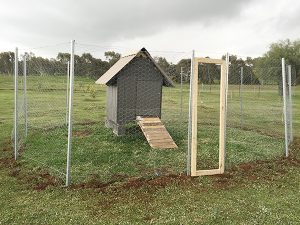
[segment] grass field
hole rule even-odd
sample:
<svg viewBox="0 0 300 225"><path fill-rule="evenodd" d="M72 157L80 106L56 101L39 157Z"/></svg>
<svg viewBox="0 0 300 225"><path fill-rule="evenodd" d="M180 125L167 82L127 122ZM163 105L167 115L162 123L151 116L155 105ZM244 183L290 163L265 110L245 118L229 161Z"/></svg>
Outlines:
<svg viewBox="0 0 300 225"><path fill-rule="evenodd" d="M183 86L183 107L181 112L179 87L164 89L164 93L162 119L179 147L175 150L158 151L150 148L140 132L136 128L134 134L123 137L115 137L110 130L104 127L105 109L105 88L93 85L93 80L77 78L74 97L74 120L72 164L72 178L75 184L70 188L61 188L62 182L58 177L64 178L67 136L65 121L65 80L61 77L28 78L29 112L29 135L22 146L20 159L17 164L11 160L12 150L9 141L11 135L13 100L12 79L8 77L1 77L1 108L0 121L2 130L0 134L1 144L0 178L1 182L0 208L0 224L14 223L18 224L49 223L53 224L70 223L110 224L117 223L134 223L213 224L298 224L300 211L299 202L300 197L299 154L299 138L294 142L291 159L282 159L283 130L280 98L276 94L275 88L259 93L251 87L244 94L244 105L243 124L240 123L238 87L230 86L228 100L227 162L228 172L222 176L197 178L193 179L184 176L186 164L188 96L188 85ZM205 90L200 93L199 106L199 136L199 148L198 163L199 168L211 168L216 166L218 139L218 87L214 86L211 90ZM296 135L300 133L299 114L300 99L298 86L294 98L294 131ZM19 95L20 103L23 96ZM20 123L23 117L20 113Z"/></svg>

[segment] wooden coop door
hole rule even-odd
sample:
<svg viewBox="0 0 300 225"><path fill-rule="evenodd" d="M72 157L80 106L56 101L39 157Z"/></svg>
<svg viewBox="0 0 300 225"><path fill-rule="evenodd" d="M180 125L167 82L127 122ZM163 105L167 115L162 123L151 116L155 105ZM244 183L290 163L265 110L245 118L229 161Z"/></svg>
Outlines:
<svg viewBox="0 0 300 225"><path fill-rule="evenodd" d="M139 116L156 116L160 117L161 109L161 90L162 86L161 81L138 80L137 83L137 88L136 109L136 115Z"/></svg>

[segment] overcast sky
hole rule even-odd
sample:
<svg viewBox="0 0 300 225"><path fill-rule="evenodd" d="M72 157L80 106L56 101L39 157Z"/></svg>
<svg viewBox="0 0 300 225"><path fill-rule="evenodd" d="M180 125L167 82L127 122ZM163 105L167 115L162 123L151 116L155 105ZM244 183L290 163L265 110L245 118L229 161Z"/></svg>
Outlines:
<svg viewBox="0 0 300 225"><path fill-rule="evenodd" d="M68 51L68 41L75 39L77 43L82 43L77 48L78 52L90 51L93 55L100 56L105 50L112 49L122 53L143 47L155 52L168 52L170 57L195 49L198 56L216 56L228 52L243 56L259 56L267 50L270 43L286 38L295 39L300 38L300 0L183 0L84 0L0 0L0 26L1 30L0 41L0 51L12 50L17 46L22 50L30 50L38 54L53 55L58 51ZM49 45L56 46L33 49L37 47Z"/></svg>

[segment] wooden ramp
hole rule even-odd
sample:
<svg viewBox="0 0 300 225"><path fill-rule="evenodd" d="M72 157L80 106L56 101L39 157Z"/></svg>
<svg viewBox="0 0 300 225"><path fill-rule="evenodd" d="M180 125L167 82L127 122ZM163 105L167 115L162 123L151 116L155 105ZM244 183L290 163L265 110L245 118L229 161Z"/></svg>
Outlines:
<svg viewBox="0 0 300 225"><path fill-rule="evenodd" d="M138 124L140 127L150 146L155 149L160 149L177 148L177 146L161 121L158 117L144 117L138 116L137 119Z"/></svg>

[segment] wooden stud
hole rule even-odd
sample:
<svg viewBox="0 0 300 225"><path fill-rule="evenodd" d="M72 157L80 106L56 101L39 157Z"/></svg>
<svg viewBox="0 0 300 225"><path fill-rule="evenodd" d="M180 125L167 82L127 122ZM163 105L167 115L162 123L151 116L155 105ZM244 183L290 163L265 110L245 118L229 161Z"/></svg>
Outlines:
<svg viewBox="0 0 300 225"><path fill-rule="evenodd" d="M200 176L213 175L220 174L220 169L212 169L208 170L200 170L196 171L196 176Z"/></svg>
<svg viewBox="0 0 300 225"><path fill-rule="evenodd" d="M205 58L195 58L195 64L201 63L212 64L216 64L220 65L224 64L225 61L221 59L217 59Z"/></svg>
<svg viewBox="0 0 300 225"><path fill-rule="evenodd" d="M225 130L226 122L225 124L226 110L226 81L227 83L226 74L226 62L220 59L200 58L194 58L194 66L193 70L194 74L192 84L192 133L191 156L191 176L199 176L220 174L224 173L225 155L225 136L226 128ZM197 122L198 94L198 63L217 64L221 65L221 71L220 94L220 115L219 146L219 169L203 170L197 170L197 128L198 124Z"/></svg>

